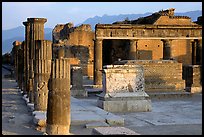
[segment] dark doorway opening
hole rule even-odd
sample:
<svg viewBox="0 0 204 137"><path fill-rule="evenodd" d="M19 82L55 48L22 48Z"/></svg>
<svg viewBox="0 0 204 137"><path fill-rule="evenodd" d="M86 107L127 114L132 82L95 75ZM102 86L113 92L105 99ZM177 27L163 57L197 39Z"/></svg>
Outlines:
<svg viewBox="0 0 204 137"><path fill-rule="evenodd" d="M114 63L115 61L122 60L127 60L129 55L129 40L103 40L103 66L106 65L110 65Z"/></svg>

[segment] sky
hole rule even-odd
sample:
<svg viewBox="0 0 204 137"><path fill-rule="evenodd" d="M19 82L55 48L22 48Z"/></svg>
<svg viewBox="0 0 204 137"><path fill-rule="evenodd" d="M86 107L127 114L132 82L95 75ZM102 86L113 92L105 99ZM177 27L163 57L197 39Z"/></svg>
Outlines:
<svg viewBox="0 0 204 137"><path fill-rule="evenodd" d="M2 30L6 30L14 28L19 26L23 26L22 22L26 21L28 17L29 18L47 18L47 21L44 26L46 28L54 28L58 24L65 24L71 21L75 25L79 24L83 22L87 19L96 16L103 16L104 14L108 15L131 14L143 14L149 12L156 12L161 10L165 10L171 8L176 8L175 12L184 12L198 10L202 10L202 2L2 2Z"/></svg>

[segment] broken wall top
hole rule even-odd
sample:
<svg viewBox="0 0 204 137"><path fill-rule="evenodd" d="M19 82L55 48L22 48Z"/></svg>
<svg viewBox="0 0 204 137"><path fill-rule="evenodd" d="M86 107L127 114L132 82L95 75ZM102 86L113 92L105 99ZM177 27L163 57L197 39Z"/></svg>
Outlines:
<svg viewBox="0 0 204 137"><path fill-rule="evenodd" d="M186 16L175 16L174 14L174 10L176 9L172 8L169 8L171 9L163 10L162 10L158 12L156 12L149 16L143 17L141 17L135 20L129 20L131 21L126 20L121 22L115 22L112 24L144 24L161 25L198 25L192 22L190 17Z"/></svg>

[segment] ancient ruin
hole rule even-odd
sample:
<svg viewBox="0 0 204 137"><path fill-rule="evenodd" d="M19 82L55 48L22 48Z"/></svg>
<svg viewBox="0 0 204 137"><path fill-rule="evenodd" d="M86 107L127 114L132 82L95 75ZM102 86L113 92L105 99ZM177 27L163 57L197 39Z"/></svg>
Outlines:
<svg viewBox="0 0 204 137"><path fill-rule="evenodd" d="M174 9L167 9L169 10L161 11L157 12L149 16L130 21L118 22L111 24L97 24L95 27L95 36L94 69L94 84L97 85L102 86L102 66L107 65L113 64L119 60L174 60L183 65L202 65L202 55L201 51L202 43L198 41L202 40L202 26L192 22L190 18L185 16L174 16Z"/></svg>
<svg viewBox="0 0 204 137"><path fill-rule="evenodd" d="M84 85L85 77L93 83L88 87L98 91L102 88L102 93L97 95L97 107L101 108L108 112L147 112L152 110L150 93L159 92L182 92L195 93L202 92L202 34L201 17L199 17L197 22L192 22L190 18L186 16L174 16L174 9L172 9L163 10L146 17L142 17L135 20L128 20L115 22L112 24L96 24L94 33L89 24L85 24L75 27L72 23L62 24L57 24L52 31L53 41L44 40L44 25L48 20L45 18L29 18L23 23L25 27L25 41L21 42L17 41L13 42L12 57L14 64L14 75L20 89L23 93L29 99L29 103L34 104L34 111L43 111L46 116L46 121L42 125L46 127L46 133L50 135L57 135L61 134L65 135L70 134L71 116L71 97L89 97L88 91ZM114 123L115 121L111 121L106 117L106 124ZM124 123L124 119L117 123Z"/></svg>
<svg viewBox="0 0 204 137"><path fill-rule="evenodd" d="M53 53L55 54L58 47L64 46L65 50L65 57L68 58L78 58L76 59L80 60L80 65L82 69L83 75L87 76L92 79L93 79L93 70L94 50L94 33L91 29L91 26L88 24L83 24L77 27L73 27L75 26L71 23L66 23L68 24L60 24L56 25L52 32L53 38Z"/></svg>
<svg viewBox="0 0 204 137"><path fill-rule="evenodd" d="M70 112L70 68L69 59L63 58L61 59L54 59L52 63L51 70L51 77L50 77L48 86L49 88L48 100L47 115L47 120L46 133L49 135L64 135L69 134L70 124L71 123L70 118L71 115Z"/></svg>
<svg viewBox="0 0 204 137"><path fill-rule="evenodd" d="M52 42L47 40L36 40L35 50L35 54L34 75L34 88L35 100L34 107L35 111L46 111L47 109L48 91L48 81L50 77L51 69L52 51Z"/></svg>

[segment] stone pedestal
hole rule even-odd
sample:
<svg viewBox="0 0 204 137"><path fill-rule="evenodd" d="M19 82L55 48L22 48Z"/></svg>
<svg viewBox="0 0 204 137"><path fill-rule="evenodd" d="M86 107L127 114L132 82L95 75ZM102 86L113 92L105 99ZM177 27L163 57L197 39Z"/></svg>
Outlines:
<svg viewBox="0 0 204 137"><path fill-rule="evenodd" d="M112 112L136 112L147 111L151 111L151 101L149 97L150 96L146 94L144 90L144 79L143 70L142 66L136 65L106 65L108 66L104 66L103 73L103 91L98 97L97 103L98 107L102 108L107 111Z"/></svg>
<svg viewBox="0 0 204 137"><path fill-rule="evenodd" d="M48 86L49 88L48 99L47 118L46 125L47 123L46 129L46 133L50 135L64 135L69 134L70 125L71 121L70 116L71 116L70 107L70 70L69 59L63 58L65 59L57 59L53 60L51 70L51 75Z"/></svg>
<svg viewBox="0 0 204 137"><path fill-rule="evenodd" d="M71 86L72 84L71 91L71 95L75 97L87 97L87 93L83 86L83 79L82 68L78 66L72 66L71 71Z"/></svg>

